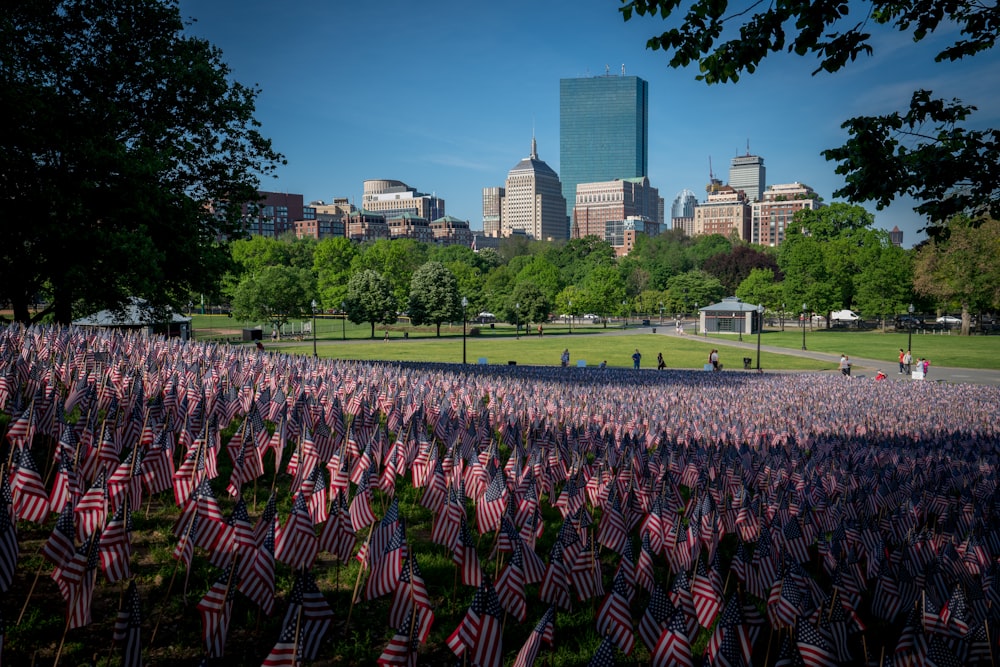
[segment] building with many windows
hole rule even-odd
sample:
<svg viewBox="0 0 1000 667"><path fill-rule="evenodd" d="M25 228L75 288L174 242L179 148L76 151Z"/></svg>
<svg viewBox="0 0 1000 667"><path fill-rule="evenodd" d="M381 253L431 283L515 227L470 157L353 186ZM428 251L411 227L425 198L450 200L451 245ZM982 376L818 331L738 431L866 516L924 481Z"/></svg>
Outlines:
<svg viewBox="0 0 1000 667"><path fill-rule="evenodd" d="M709 194L706 202L700 203L695 207L694 226L694 235L719 234L728 237L735 234L740 240L749 240L750 236L751 211L746 193L741 190L736 190L729 186L722 186L713 193Z"/></svg>
<svg viewBox="0 0 1000 667"><path fill-rule="evenodd" d="M508 174L505 184L501 213L501 235L508 236L517 233L522 233L536 240L562 240L567 238L568 232L566 224L566 204L558 175L543 161L538 157L536 140L533 136L530 155L518 163Z"/></svg>
<svg viewBox="0 0 1000 667"><path fill-rule="evenodd" d="M758 156L750 155L748 151L746 155L734 157L731 162L728 185L735 190L743 190L746 194L749 202L760 201L766 186L766 172L763 158Z"/></svg>
<svg viewBox="0 0 1000 667"><path fill-rule="evenodd" d="M483 233L485 236L496 237L500 236L502 225L502 206L505 193L505 188L501 187L488 187L483 189L482 199L483 203Z"/></svg>
<svg viewBox="0 0 1000 667"><path fill-rule="evenodd" d="M408 213L386 217L386 223L388 227L390 238L393 239L403 238L412 239L424 243L434 243L434 234L427 219Z"/></svg>
<svg viewBox="0 0 1000 667"><path fill-rule="evenodd" d="M614 248L616 255L620 257L628 255L634 247L636 239L639 234L644 234L648 236L654 236L660 233L660 224L639 216L630 216L621 220L609 220L605 222L605 228L603 237L606 242Z"/></svg>
<svg viewBox="0 0 1000 667"><path fill-rule="evenodd" d="M362 209L352 211L346 219L346 236L353 241L363 242L390 238L389 228L384 215Z"/></svg>
<svg viewBox="0 0 1000 667"><path fill-rule="evenodd" d="M899 226L894 226L892 230L889 231L890 242L897 247L901 247L903 242L904 236L904 232L897 227Z"/></svg>
<svg viewBox="0 0 1000 667"><path fill-rule="evenodd" d="M624 76L624 65L621 76L613 76L607 73L603 76L560 79L560 172L563 195L567 204L566 217L571 216L578 184L648 176L648 82L635 76Z"/></svg>
<svg viewBox="0 0 1000 667"><path fill-rule="evenodd" d="M751 207L751 234L750 241L755 244L776 247L784 241L787 228L797 211L805 209L814 210L821 206L818 195L808 186L797 182L789 184L778 184L770 186L764 191L761 201L753 203Z"/></svg>
<svg viewBox="0 0 1000 667"><path fill-rule="evenodd" d="M384 214L387 219L405 214L414 215L430 221L445 216L445 201L435 196L422 193L400 181L385 179L364 180L362 206L365 210Z"/></svg>
<svg viewBox="0 0 1000 667"><path fill-rule="evenodd" d="M441 245L463 245L471 248L473 241L473 235L468 221L459 219L452 216L445 216L430 223L434 241Z"/></svg>
<svg viewBox="0 0 1000 667"><path fill-rule="evenodd" d="M689 189L684 189L676 196L671 207L671 220L670 229L680 229L687 236L693 236L694 232L694 210L698 203L696 195Z"/></svg>
<svg viewBox="0 0 1000 667"><path fill-rule="evenodd" d="M658 228L661 221L659 217L662 209L658 190L650 186L648 178L638 177L590 183L582 183L577 185L572 218L571 238L582 238L586 236L604 237L605 223L609 221L621 221L631 218L640 218L656 224Z"/></svg>
<svg viewBox="0 0 1000 667"><path fill-rule="evenodd" d="M295 231L294 221L307 219L304 203L304 198L302 194L279 193L262 191L257 194L262 198L257 202L246 203L242 205L242 213L246 231L250 234L275 238L286 232Z"/></svg>

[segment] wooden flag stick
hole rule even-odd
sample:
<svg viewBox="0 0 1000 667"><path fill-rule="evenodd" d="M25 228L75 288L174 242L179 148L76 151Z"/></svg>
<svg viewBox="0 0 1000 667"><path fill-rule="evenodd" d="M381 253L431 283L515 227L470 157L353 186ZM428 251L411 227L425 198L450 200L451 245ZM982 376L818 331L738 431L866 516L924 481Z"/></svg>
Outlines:
<svg viewBox="0 0 1000 667"><path fill-rule="evenodd" d="M365 564L361 563L352 594L348 617L345 625L349 626L356 600L361 578L365 568ZM372 535L375 529L374 524L370 529L365 542L365 547L366 558L370 561L371 556L368 552Z"/></svg>

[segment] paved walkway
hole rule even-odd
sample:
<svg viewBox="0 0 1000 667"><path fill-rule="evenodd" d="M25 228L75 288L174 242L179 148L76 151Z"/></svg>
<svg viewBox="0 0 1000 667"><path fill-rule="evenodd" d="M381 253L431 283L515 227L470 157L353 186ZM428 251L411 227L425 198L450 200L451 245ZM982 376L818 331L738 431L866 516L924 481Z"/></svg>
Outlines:
<svg viewBox="0 0 1000 667"><path fill-rule="evenodd" d="M994 370L937 366L932 364L925 381L939 381L988 385L1000 385L1000 371ZM896 381L913 381L910 376L898 373L898 363L896 359L883 360L851 357L853 376L873 378L879 368L886 374L888 379ZM763 345L760 351L765 352L810 358L830 362L835 366L839 363L840 355L791 348ZM756 338L751 342L712 337L711 342L719 347L738 348L746 351L745 356L756 358ZM673 324L662 327L656 326L657 334L673 337L683 337L677 333ZM738 357L737 363L725 369L744 372ZM640 329L626 330L636 333L650 333L644 326ZM693 335L689 326L682 336L686 338ZM825 373L839 373L839 370L832 370ZM796 372L794 371L776 371L780 372Z"/></svg>

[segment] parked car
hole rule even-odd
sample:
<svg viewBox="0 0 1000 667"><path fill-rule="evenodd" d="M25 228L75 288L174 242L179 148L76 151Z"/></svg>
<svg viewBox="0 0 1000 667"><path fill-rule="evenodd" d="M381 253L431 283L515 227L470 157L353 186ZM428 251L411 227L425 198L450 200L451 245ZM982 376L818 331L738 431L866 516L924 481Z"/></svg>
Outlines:
<svg viewBox="0 0 1000 667"><path fill-rule="evenodd" d="M920 328L925 324L921 318L911 315L900 315L895 318L894 322L894 326L898 329Z"/></svg>
<svg viewBox="0 0 1000 667"><path fill-rule="evenodd" d="M948 327L957 327L961 326L962 322L961 318L956 316L950 315L942 315L936 319L936 323L944 325Z"/></svg>

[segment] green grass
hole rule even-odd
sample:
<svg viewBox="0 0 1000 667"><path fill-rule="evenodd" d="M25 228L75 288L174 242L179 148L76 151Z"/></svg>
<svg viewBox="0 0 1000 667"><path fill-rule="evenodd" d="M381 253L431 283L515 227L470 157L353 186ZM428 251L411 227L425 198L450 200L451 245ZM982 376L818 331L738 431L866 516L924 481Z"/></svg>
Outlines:
<svg viewBox="0 0 1000 667"><path fill-rule="evenodd" d="M957 334L923 334L913 333L911 352L915 360L919 357L929 358L934 365L954 367L1000 370L1000 336L961 336ZM866 331L835 329L806 329L806 350L839 355L844 352L851 357L882 359L889 365L897 362L899 348L906 349L910 337L904 332L874 330ZM802 345L802 331L798 328L786 327L786 332L768 331L762 335L762 344L799 350Z"/></svg>

